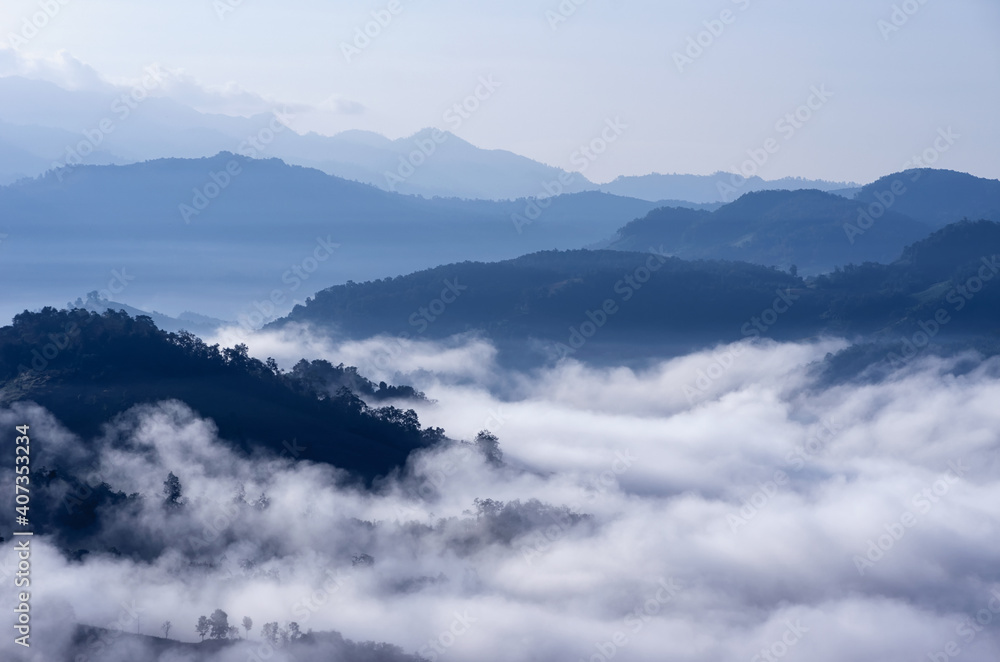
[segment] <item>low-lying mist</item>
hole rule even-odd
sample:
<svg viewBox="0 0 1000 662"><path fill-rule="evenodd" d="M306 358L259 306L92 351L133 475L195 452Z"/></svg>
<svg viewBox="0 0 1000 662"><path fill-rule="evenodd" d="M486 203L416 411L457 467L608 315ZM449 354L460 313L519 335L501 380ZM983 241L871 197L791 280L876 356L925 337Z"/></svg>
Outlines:
<svg viewBox="0 0 1000 662"><path fill-rule="evenodd" d="M172 401L139 408L116 420L95 440L80 440L29 402L0 412L4 429L31 420L34 442L52 455L88 465L87 482L142 496L116 510L89 552L71 558L41 537L33 540L32 591L37 641L27 653L5 636L0 647L3 659L60 660L67 653L75 622L111 629L111 642L84 647L85 660L155 659L155 652L136 653L117 630L161 636L160 623L171 621L170 638L195 643L197 618L222 608L234 625L251 616L249 643L212 654L216 661L256 659L263 624L296 622L303 631L336 631L355 641L386 642L433 660L509 661L646 660L710 661L799 659L813 662L934 660L995 661L1000 653L1000 464L1000 359L982 360L974 370L954 371L956 359L921 357L879 382L818 386L816 364L848 344L835 338L805 344L741 343L655 363L644 369L597 368L570 360L526 374L502 370L488 341L469 337L436 343L381 338L339 343L295 328L219 342L245 341L258 358L274 357L286 369L303 357L353 365L375 382L408 383L427 394L429 401L400 403L456 441L413 454L407 467L363 491L333 467L310 462L310 449L293 444L282 457L240 455L184 404ZM163 483L171 472L181 481L179 506L164 505ZM503 459L472 442L482 429L498 436ZM10 540L0 547L0 565L8 583L15 564ZM178 649L158 660L202 659ZM4 609L14 606L12 591L4 591ZM284 660L281 648L260 659ZM0 480L14 483L6 466Z"/></svg>

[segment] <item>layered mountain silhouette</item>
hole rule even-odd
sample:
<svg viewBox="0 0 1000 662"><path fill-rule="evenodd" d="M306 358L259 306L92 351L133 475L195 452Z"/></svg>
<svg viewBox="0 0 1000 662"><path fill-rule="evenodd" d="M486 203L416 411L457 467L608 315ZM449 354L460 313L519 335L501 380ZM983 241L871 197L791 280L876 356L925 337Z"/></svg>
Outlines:
<svg viewBox="0 0 1000 662"><path fill-rule="evenodd" d="M764 191L747 194L713 212L676 208L661 208L624 226L606 247L621 250L641 250L650 245L663 245L670 254L685 258L731 259L788 268L794 265L804 274L817 274L841 265L871 261L884 263L893 260L906 245L926 236L931 231L964 218L1000 220L1000 182L960 173L927 169L897 173L865 187L854 200L816 190Z"/></svg>
<svg viewBox="0 0 1000 662"><path fill-rule="evenodd" d="M881 183L873 184L855 200L814 190L755 192L713 210L663 207L652 202L591 191L538 200L488 201L399 195L275 159L253 159L226 152L207 159L163 159L122 166L77 166L0 188L0 233L5 234L0 277L34 283L34 288L12 290L4 307L5 317L46 304L58 305L93 291L143 310L161 310L174 317L189 309L220 319L270 321L331 283L381 278L463 260L498 261L542 250L592 248L645 252L651 246L681 258L739 260L813 276L840 265L892 261L905 246L925 236L945 219L996 217L1000 182L935 170L901 173L883 181L891 193L893 181L906 180L906 187L886 208Z"/></svg>
<svg viewBox="0 0 1000 662"><path fill-rule="evenodd" d="M254 305L278 290L282 313L307 294L335 282L401 273L463 259L496 260L542 249L581 247L605 238L627 222L652 210L655 203L591 192L561 195L550 200L478 201L398 195L274 159L251 159L228 152L204 159L164 159L123 166L78 166L0 189L0 233L6 234L0 278L35 283L32 291L16 289L5 303L7 316L45 304L60 305L93 290L106 290L113 271L129 275L128 289L120 298L115 286L106 297L174 315L187 309L231 320L258 310Z"/></svg>
<svg viewBox="0 0 1000 662"><path fill-rule="evenodd" d="M332 175L405 194L497 200L548 196L552 190L568 193L598 190L615 195L681 206L728 203L743 193L758 190L812 188L828 191L851 188L854 184L787 178L769 182L753 176L740 184L738 193L720 194L719 183L732 186L732 175L726 172L708 176L655 174L639 177L621 177L600 187L583 176L503 150L480 149L447 130L449 124L443 121L438 130L429 127L409 136L393 140L374 132L350 130L332 136L281 130L253 155L279 158L291 164L312 167ZM243 117L204 113L165 97L154 96L156 90L138 102L121 102L128 90L108 85L89 90L68 90L48 82L13 76L0 78L0 185L42 174L57 164L118 165L163 158L201 158L223 151L245 153L240 147L269 127L275 116L267 114ZM274 108L284 118L294 117L295 109ZM110 120L111 132L98 131L103 119ZM420 163L409 176L403 176L416 161Z"/></svg>
<svg viewBox="0 0 1000 662"><path fill-rule="evenodd" d="M877 223L856 237L852 237L850 228L856 225L862 206L841 196L813 190L795 191L765 191L746 194L736 201L713 212L676 208L661 208L623 227L607 247L618 250L635 250L652 245L663 245L671 254L690 259L709 258L739 260L788 268L795 264L803 273L819 273L850 262L891 261L906 244L926 236L931 231L927 225L895 212L887 212Z"/></svg>
<svg viewBox="0 0 1000 662"><path fill-rule="evenodd" d="M503 150L480 149L445 130L426 129L395 141L373 132L347 131L330 137L312 133L302 135L286 128L266 134L276 116L267 114L243 117L203 113L168 98L147 95L139 101L120 101L129 91L106 85L102 90L67 90L47 82L6 76L0 82L0 185L41 174L58 164L123 164L170 157L193 158L206 157L225 151L279 158L292 164L312 167L336 176L404 194L482 199L508 199L548 195L544 185L562 180L562 192L570 193L597 189L585 177ZM296 110L277 107L278 117L288 122ZM266 139L255 146L247 140L263 133ZM101 120L107 120L110 131L101 131Z"/></svg>

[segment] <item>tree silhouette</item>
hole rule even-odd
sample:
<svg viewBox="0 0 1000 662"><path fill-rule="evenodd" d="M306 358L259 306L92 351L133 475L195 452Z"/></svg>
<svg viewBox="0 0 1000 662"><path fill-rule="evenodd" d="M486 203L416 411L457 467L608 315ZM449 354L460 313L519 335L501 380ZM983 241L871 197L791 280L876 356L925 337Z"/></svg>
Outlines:
<svg viewBox="0 0 1000 662"><path fill-rule="evenodd" d="M196 626L196 632L200 635L202 642L208 634L211 628L210 622L207 617L203 615L199 617Z"/></svg>
<svg viewBox="0 0 1000 662"><path fill-rule="evenodd" d="M482 430L477 435L475 441L475 446L483 455L491 465L498 466L503 464L503 454L500 448L498 437L487 430Z"/></svg>
<svg viewBox="0 0 1000 662"><path fill-rule="evenodd" d="M476 507L476 514L477 518L486 517L494 517L503 511L504 506L504 502L494 500L490 498L483 499L477 498L473 500Z"/></svg>
<svg viewBox="0 0 1000 662"><path fill-rule="evenodd" d="M169 638L169 632L172 627L172 623L168 620L163 623L161 627L164 633L164 638Z"/></svg>
<svg viewBox="0 0 1000 662"><path fill-rule="evenodd" d="M253 622L251 618L246 615L242 620L242 625L245 630L247 635L247 640L249 637L249 633L253 626Z"/></svg>
<svg viewBox="0 0 1000 662"><path fill-rule="evenodd" d="M278 643L279 633L279 627L277 622L265 623L262 629L262 635L265 641L269 642L270 644L275 645Z"/></svg>
<svg viewBox="0 0 1000 662"><path fill-rule="evenodd" d="M375 561L373 557L365 553L357 555L352 556L352 567L371 567L374 565Z"/></svg>
<svg viewBox="0 0 1000 662"><path fill-rule="evenodd" d="M220 609L216 609L212 614L209 620L211 631L211 637L215 639L223 639L229 636L230 632L230 626L228 622L228 615Z"/></svg>
<svg viewBox="0 0 1000 662"><path fill-rule="evenodd" d="M285 627L281 627L278 622L271 622L262 625L262 638L274 646L282 645L283 646L295 641L301 640L304 636L297 622L288 622Z"/></svg>
<svg viewBox="0 0 1000 662"><path fill-rule="evenodd" d="M163 484L164 501L164 505L169 508L176 508L181 505L182 493L182 487L179 478L174 474L171 471Z"/></svg>

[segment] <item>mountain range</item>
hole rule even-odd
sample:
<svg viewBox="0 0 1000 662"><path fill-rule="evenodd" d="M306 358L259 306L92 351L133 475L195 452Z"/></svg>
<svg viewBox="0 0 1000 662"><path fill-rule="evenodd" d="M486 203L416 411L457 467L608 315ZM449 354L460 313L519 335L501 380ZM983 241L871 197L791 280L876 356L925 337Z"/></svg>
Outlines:
<svg viewBox="0 0 1000 662"><path fill-rule="evenodd" d="M766 191L747 193L734 202L712 211L664 207L622 227L615 238L598 246L619 250L644 250L650 246L665 246L669 254L689 259L729 259L776 266L814 275L848 264L891 261L907 245L952 222L967 219L1000 220L1000 182L951 171L923 169L896 173L861 188L853 199L816 190Z"/></svg>
<svg viewBox="0 0 1000 662"><path fill-rule="evenodd" d="M745 194L731 204L699 209L681 208L594 191L509 201L469 200L401 195L273 159L254 159L226 152L207 159L162 159L134 164L66 168L0 189L1 278L26 280L34 286L10 291L0 312L9 318L22 310L71 301L88 292L174 317L190 309L217 319L263 322L273 320L312 293L336 283L394 276L463 260L496 261L540 251L593 248L643 252L652 247L681 258L739 260L813 276L847 264L892 261L904 247L944 224L966 218L1000 220L1000 182L949 171L925 170L897 173L863 188L854 200L817 190L763 191Z"/></svg>
<svg viewBox="0 0 1000 662"><path fill-rule="evenodd" d="M581 247L607 237L623 224L656 208L654 203L595 192L562 195L549 200L482 201L404 196L274 159L260 160L223 152L209 159L166 159L121 166L79 166L0 188L0 233L8 235L1 245L0 277L11 283L20 278L34 284L31 291L19 288L9 293L1 312L7 316L45 304L60 305L95 289L109 299L125 300L145 310L160 310L173 315L188 309L230 320L256 311L255 303L278 298L266 306L288 306L329 283L401 273L462 259L498 260L546 248Z"/></svg>
<svg viewBox="0 0 1000 662"><path fill-rule="evenodd" d="M426 128L410 136L393 140L374 132L353 130L326 137L315 133L300 134L286 128L296 109L276 107L272 113L243 117L204 113L166 97L156 95L155 79L142 94L105 84L98 89L71 90L43 81L11 76L0 78L0 185L43 174L57 165L119 165L163 158L202 158L226 151L261 157L276 157L290 164L312 167L335 176L372 185L388 191L416 195L501 200L598 190L615 195L656 202L668 200L685 206L729 202L735 197L721 194L716 184L731 181L731 175L652 175L644 177L624 177L599 187L582 174L547 165L505 150L482 149L443 129ZM768 182L754 176L739 187L742 192L787 188L848 189L852 184L790 178Z"/></svg>

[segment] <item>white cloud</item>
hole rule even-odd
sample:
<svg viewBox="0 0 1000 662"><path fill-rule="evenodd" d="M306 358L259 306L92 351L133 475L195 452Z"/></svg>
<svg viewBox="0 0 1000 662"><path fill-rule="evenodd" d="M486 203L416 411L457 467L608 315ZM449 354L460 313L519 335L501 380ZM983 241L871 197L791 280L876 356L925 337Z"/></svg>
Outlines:
<svg viewBox="0 0 1000 662"><path fill-rule="evenodd" d="M6 46L0 45L0 77L17 76L50 82L69 90L107 90L109 85L94 68L64 50L60 50L48 57L24 54Z"/></svg>
<svg viewBox="0 0 1000 662"><path fill-rule="evenodd" d="M317 112L338 115L357 115L366 111L363 105L349 99L333 96L315 107L259 94L232 81L219 85L208 84L181 68L176 68L160 62L137 63L133 76L106 77L89 64L78 59L67 51L61 50L49 57L24 53L0 44L0 77L17 76L49 82L68 90L109 92L117 88L122 91L127 91L147 80L147 91L153 96L167 98L203 113L249 117L279 109L300 114ZM158 79L155 85L149 86L147 74L148 70L156 70Z"/></svg>

